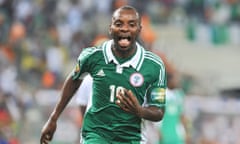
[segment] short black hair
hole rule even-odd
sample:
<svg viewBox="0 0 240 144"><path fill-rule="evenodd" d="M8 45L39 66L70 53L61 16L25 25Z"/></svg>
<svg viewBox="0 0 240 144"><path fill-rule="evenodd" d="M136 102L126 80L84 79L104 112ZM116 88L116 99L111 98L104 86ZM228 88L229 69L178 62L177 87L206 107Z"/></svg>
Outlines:
<svg viewBox="0 0 240 144"><path fill-rule="evenodd" d="M123 5L125 6L122 6L117 9L113 12L113 16L117 11L122 10L131 10L135 11L136 14L139 20L139 23L141 23L141 17L139 13L136 8L132 7L134 6L127 5Z"/></svg>

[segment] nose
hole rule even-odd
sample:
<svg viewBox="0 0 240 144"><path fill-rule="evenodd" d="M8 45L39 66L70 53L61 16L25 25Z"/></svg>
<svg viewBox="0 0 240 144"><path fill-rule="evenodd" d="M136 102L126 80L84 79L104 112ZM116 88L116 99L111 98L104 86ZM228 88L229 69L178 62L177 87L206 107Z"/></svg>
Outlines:
<svg viewBox="0 0 240 144"><path fill-rule="evenodd" d="M124 26L123 24L121 28L120 26L120 30L123 31L128 31L129 29L128 25L124 24Z"/></svg>

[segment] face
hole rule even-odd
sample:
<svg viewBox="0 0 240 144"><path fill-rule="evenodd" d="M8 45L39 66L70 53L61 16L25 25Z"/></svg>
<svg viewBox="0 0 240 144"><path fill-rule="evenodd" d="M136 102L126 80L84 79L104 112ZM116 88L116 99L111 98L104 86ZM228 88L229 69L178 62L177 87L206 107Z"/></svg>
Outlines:
<svg viewBox="0 0 240 144"><path fill-rule="evenodd" d="M138 14L132 9L120 9L114 12L112 19L112 22L110 26L109 31L110 34L113 39L114 43L114 47L113 47L117 53L128 53L128 54L135 51L136 45L136 40L141 30L140 19Z"/></svg>

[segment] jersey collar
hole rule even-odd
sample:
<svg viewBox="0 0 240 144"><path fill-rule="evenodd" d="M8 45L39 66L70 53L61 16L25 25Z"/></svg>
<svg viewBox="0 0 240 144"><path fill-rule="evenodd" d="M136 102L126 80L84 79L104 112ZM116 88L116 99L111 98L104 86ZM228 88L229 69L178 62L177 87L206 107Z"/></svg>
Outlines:
<svg viewBox="0 0 240 144"><path fill-rule="evenodd" d="M137 47L137 50L134 56L129 60L122 64L119 64L114 55L111 49L111 46L113 42L113 40L108 40L110 41L106 41L103 45L103 52L105 60L105 61L107 64L111 62L115 63L116 64L121 66L122 67L128 67L133 66L131 67L135 68L138 72L142 64L144 57L144 51L145 51L143 47L138 43L136 43Z"/></svg>

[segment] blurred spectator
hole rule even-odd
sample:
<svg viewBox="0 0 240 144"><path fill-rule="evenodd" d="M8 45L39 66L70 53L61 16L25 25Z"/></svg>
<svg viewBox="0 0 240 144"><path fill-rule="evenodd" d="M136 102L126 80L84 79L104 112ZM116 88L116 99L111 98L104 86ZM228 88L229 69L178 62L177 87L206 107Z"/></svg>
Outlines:
<svg viewBox="0 0 240 144"><path fill-rule="evenodd" d="M47 70L43 73L42 78L42 84L43 88L48 88L46 89L50 88L49 89L54 87L56 82L56 77L53 72Z"/></svg>
<svg viewBox="0 0 240 144"><path fill-rule="evenodd" d="M15 56L16 58L14 51L13 50L8 43L2 43L0 46L1 58L2 62L6 61L8 63L12 63L13 64L15 60Z"/></svg>
<svg viewBox="0 0 240 144"><path fill-rule="evenodd" d="M78 31L74 33L73 33L70 44L69 43L70 59L73 59L77 57L82 50L82 49L88 45L88 40L83 33L84 32Z"/></svg>
<svg viewBox="0 0 240 144"><path fill-rule="evenodd" d="M173 73L175 72L175 68L173 64L169 61L167 57L163 52L159 51L159 47L154 47L154 43L156 42L157 38L157 34L152 27L152 24L150 18L147 14L143 14L142 17L142 30L140 36L140 40L139 38L140 43L143 43L144 41L145 48L146 48L154 53L160 57L163 61L165 65L167 73Z"/></svg>
<svg viewBox="0 0 240 144"><path fill-rule="evenodd" d="M146 14L143 14L142 17L142 30L140 35L143 40L146 47L150 49L152 49L153 45L156 40L157 36L155 31L154 33L153 27L152 29L150 17Z"/></svg>
<svg viewBox="0 0 240 144"><path fill-rule="evenodd" d="M59 1L53 0L41 0L42 7L42 11L40 12L42 12L44 17L45 17L45 21L46 27L48 27L52 25L56 25L54 24L58 23L56 14L56 10L57 2Z"/></svg>
<svg viewBox="0 0 240 144"><path fill-rule="evenodd" d="M10 22L11 20L11 19L15 18L13 17L13 13L14 9L13 8L14 0L1 0L0 3L0 11L4 13L7 17Z"/></svg>
<svg viewBox="0 0 240 144"><path fill-rule="evenodd" d="M5 15L0 12L0 43L5 43L7 40L9 29L9 25L6 21L6 19Z"/></svg>
<svg viewBox="0 0 240 144"><path fill-rule="evenodd" d="M103 43L104 41L109 39L108 36L107 36L104 34L100 34L96 35L97 36L93 39L92 44L93 46L97 46Z"/></svg>
<svg viewBox="0 0 240 144"><path fill-rule="evenodd" d="M230 1L229 4L230 2L231 12L231 19L230 17L231 21L235 23L235 22L238 23L240 22L240 3L236 0L228 0Z"/></svg>
<svg viewBox="0 0 240 144"><path fill-rule="evenodd" d="M112 8L112 12L113 11L120 7L124 5L127 5L128 4L128 0L113 0Z"/></svg>
<svg viewBox="0 0 240 144"><path fill-rule="evenodd" d="M47 45L45 53L46 57L46 70L54 74L54 86L57 86L62 83L63 66L65 65L66 52L65 51L63 47L59 41L59 37L58 32L55 26L53 26L48 29L48 30L50 41L49 40L49 45Z"/></svg>
<svg viewBox="0 0 240 144"><path fill-rule="evenodd" d="M69 1L71 2L67 15L67 20L71 33L73 34L77 32L82 30L83 28L83 11L81 11L81 5L80 5L78 0L73 0Z"/></svg>
<svg viewBox="0 0 240 144"><path fill-rule="evenodd" d="M134 5L137 10L139 11L140 15L141 15L147 12L146 10L149 4L149 1L147 0L141 0L141 2L140 2L136 0L128 0L128 4L130 5Z"/></svg>
<svg viewBox="0 0 240 144"><path fill-rule="evenodd" d="M9 31L10 35L9 40L11 43L19 42L18 41L23 39L24 37L25 39L26 33L26 28L24 24L18 21L17 21L15 22L14 22L10 29L10 33Z"/></svg>
<svg viewBox="0 0 240 144"><path fill-rule="evenodd" d="M190 18L191 19L196 19L201 22L204 21L205 21L205 2L207 1L203 0L189 0L186 4L186 12Z"/></svg>

